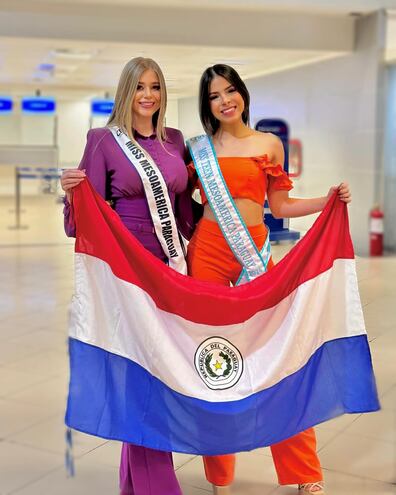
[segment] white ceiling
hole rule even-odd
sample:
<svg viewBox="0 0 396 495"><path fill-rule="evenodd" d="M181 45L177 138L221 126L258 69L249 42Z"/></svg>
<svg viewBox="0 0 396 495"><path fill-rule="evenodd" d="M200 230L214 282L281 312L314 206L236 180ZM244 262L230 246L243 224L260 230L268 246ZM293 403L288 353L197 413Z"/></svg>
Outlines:
<svg viewBox="0 0 396 495"><path fill-rule="evenodd" d="M100 43L78 42L52 40L0 38L1 67L0 78L0 88L9 89L15 95L22 95L29 89L41 89L45 92L61 96L74 95L78 93L82 96L92 97L94 95L103 96L106 91L113 92L125 62L134 56L146 56L155 59L161 67L166 77L169 95L175 97L187 96L196 93L200 75L207 66L220 62L227 63L237 68L242 77L246 78L287 69L294 66L309 63L339 54L296 50L274 50L242 48L163 45ZM39 69L42 64L55 65L53 70Z"/></svg>
<svg viewBox="0 0 396 495"><path fill-rule="evenodd" d="M165 6L175 8L179 7L188 8L256 10L287 11L310 13L339 14L346 14L352 12L366 13L381 9L389 9L396 8L396 0L111 0L68 0L68 4L81 5L110 5L134 6L132 5L164 7ZM28 5L33 8L45 3L45 1L29 0L1 0L0 5L7 5L19 3L21 5ZM63 4L65 0L51 0L52 5Z"/></svg>
<svg viewBox="0 0 396 495"><path fill-rule="evenodd" d="M254 0L69 0L53 0L49 3L31 0L8 1L0 0L0 19L5 23L8 18L15 21L15 29L10 25L12 33L0 38L0 92L20 96L39 88L44 94L51 94L60 98L90 98L94 96L103 96L106 91L112 93L117 83L120 72L126 61L135 56L147 56L155 59L164 71L170 96L176 98L196 94L199 78L204 68L220 61L235 66L244 78L257 76L342 55L350 49L348 37L352 39L353 20L344 14L351 12L366 12L382 7L396 7L396 0L383 1L357 0L353 1L337 0L328 1L312 0L299 1L295 0L276 1ZM154 36L159 37L156 15L165 6L175 8L169 12L170 18L180 10L185 16L186 8L216 9L221 11L215 17L208 14L200 39L205 42L207 29L214 31L223 29L222 36L227 42L221 47L218 43L206 46L184 33L179 42L158 43ZM108 9L100 12L104 15L112 9L121 16L126 7L129 12L149 13L149 17L137 18L138 23L143 23L149 34L152 28L153 42L113 42L109 32L102 34L98 27L90 33L90 17L86 15L92 12L92 19L101 7ZM282 26L286 27L290 15L285 12L276 18L265 14L268 25L260 24L267 37L259 32L251 38L250 46L244 45L245 31L238 23L242 17L235 12L229 19L235 20L227 39L227 27L217 25L220 18L230 16L230 7L252 12L250 20L263 14L263 10L275 8L279 11L289 9L310 14L290 19L290 28L279 33L271 19L283 22ZM16 22L25 15L37 12L48 12L62 20L66 7L81 23L80 36L77 29L75 37L62 34L58 37L52 31L33 33L27 29L29 36L23 36L25 24ZM392 29L388 31L388 41L390 48L387 60L396 59L396 17L391 17ZM293 44L293 40L304 40L299 48ZM283 41L290 35L289 44L285 49ZM312 19L312 25L305 24L305 18ZM308 17L316 12L323 17ZM332 25L326 20L330 12ZM112 23L111 28L116 31L117 24ZM323 41L322 46L317 46L317 40ZM339 39L345 40L337 45Z"/></svg>
<svg viewBox="0 0 396 495"><path fill-rule="evenodd" d="M386 46L385 59L387 63L392 64L396 64L396 11L389 11L388 14L386 42Z"/></svg>

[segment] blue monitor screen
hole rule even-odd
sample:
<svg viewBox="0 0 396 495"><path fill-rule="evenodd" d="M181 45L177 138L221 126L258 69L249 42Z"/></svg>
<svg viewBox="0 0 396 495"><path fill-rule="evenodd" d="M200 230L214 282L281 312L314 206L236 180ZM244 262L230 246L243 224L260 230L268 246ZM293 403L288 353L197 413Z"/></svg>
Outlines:
<svg viewBox="0 0 396 495"><path fill-rule="evenodd" d="M22 99L22 103L21 104L23 113L44 114L53 114L56 109L56 103L54 98L40 97L27 97Z"/></svg>
<svg viewBox="0 0 396 495"><path fill-rule="evenodd" d="M4 97L0 96L0 113L7 113L11 112L13 107L13 103L12 99L8 97Z"/></svg>
<svg viewBox="0 0 396 495"><path fill-rule="evenodd" d="M113 109L114 104L114 100L110 100L106 99L108 100L93 100L91 103L91 113L94 115L110 115Z"/></svg>

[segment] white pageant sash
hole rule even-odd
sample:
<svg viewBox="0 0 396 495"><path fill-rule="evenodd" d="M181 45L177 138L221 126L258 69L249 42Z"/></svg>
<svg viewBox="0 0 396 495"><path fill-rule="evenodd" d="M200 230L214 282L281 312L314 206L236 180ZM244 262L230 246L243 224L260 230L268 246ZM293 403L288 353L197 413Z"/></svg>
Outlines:
<svg viewBox="0 0 396 495"><path fill-rule="evenodd" d="M188 140L188 146L198 175L211 208L226 240L237 259L243 268L236 285L250 281L265 272L270 258L270 243L268 234L261 252L257 248L238 210L226 184L220 169L212 142L207 135L201 135Z"/></svg>
<svg viewBox="0 0 396 495"><path fill-rule="evenodd" d="M165 253L169 261L169 266L179 272L185 275L187 274L187 267L172 207L165 181L158 167L148 153L147 153L135 142L131 141L129 137L118 127L109 127L116 141L138 173L143 183L144 188L156 234Z"/></svg>

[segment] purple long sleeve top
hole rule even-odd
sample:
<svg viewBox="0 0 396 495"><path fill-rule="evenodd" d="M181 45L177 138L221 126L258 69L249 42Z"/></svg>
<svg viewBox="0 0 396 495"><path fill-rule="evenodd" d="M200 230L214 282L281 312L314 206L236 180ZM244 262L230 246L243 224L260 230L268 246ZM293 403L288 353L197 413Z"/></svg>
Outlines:
<svg viewBox="0 0 396 495"><path fill-rule="evenodd" d="M78 168L84 170L87 176L98 193L104 198L111 201L114 208L127 228L155 255L164 260L165 256L155 235L152 221L142 182L138 173L115 140L110 130L106 127L89 130L87 136L87 142L83 156ZM150 154L160 170L168 188L170 198L180 230L186 237L190 237L193 226L190 203L187 187L188 176L186 166L187 154L182 133L176 129L166 128L167 138L162 147L155 134L145 137L136 132L135 138L139 145ZM66 199L64 208L65 224L65 231L68 236L75 236L75 227L71 212L70 205Z"/></svg>

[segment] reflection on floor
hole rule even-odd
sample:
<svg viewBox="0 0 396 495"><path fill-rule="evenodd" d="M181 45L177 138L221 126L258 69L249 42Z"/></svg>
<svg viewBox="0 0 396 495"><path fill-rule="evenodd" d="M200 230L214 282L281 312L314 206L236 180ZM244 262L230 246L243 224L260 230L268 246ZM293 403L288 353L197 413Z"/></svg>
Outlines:
<svg viewBox="0 0 396 495"><path fill-rule="evenodd" d="M120 444L80 434L75 434L76 478L67 479L64 467L64 431L63 420L68 372L66 345L66 330L67 310L73 287L72 262L72 243L64 238L59 220L61 205L55 205L53 198L41 201L39 207L32 202L24 218L31 226L26 231L11 231L6 228L12 221L12 214L1 215L0 224L0 267L1 271L0 328L0 494L37 495L116 495ZM396 359L396 257L378 259L358 259L358 272L361 294L383 410L374 414L345 416L317 427L320 455L324 468L329 495L382 495L396 493ZM238 454L236 481L233 494L238 495L297 494L296 487L278 487L269 449L260 449L254 452ZM210 488L204 477L201 458L175 454L175 462L184 495L202 495L209 493ZM276 256L285 251L277 249ZM0 203L4 212L7 205Z"/></svg>

